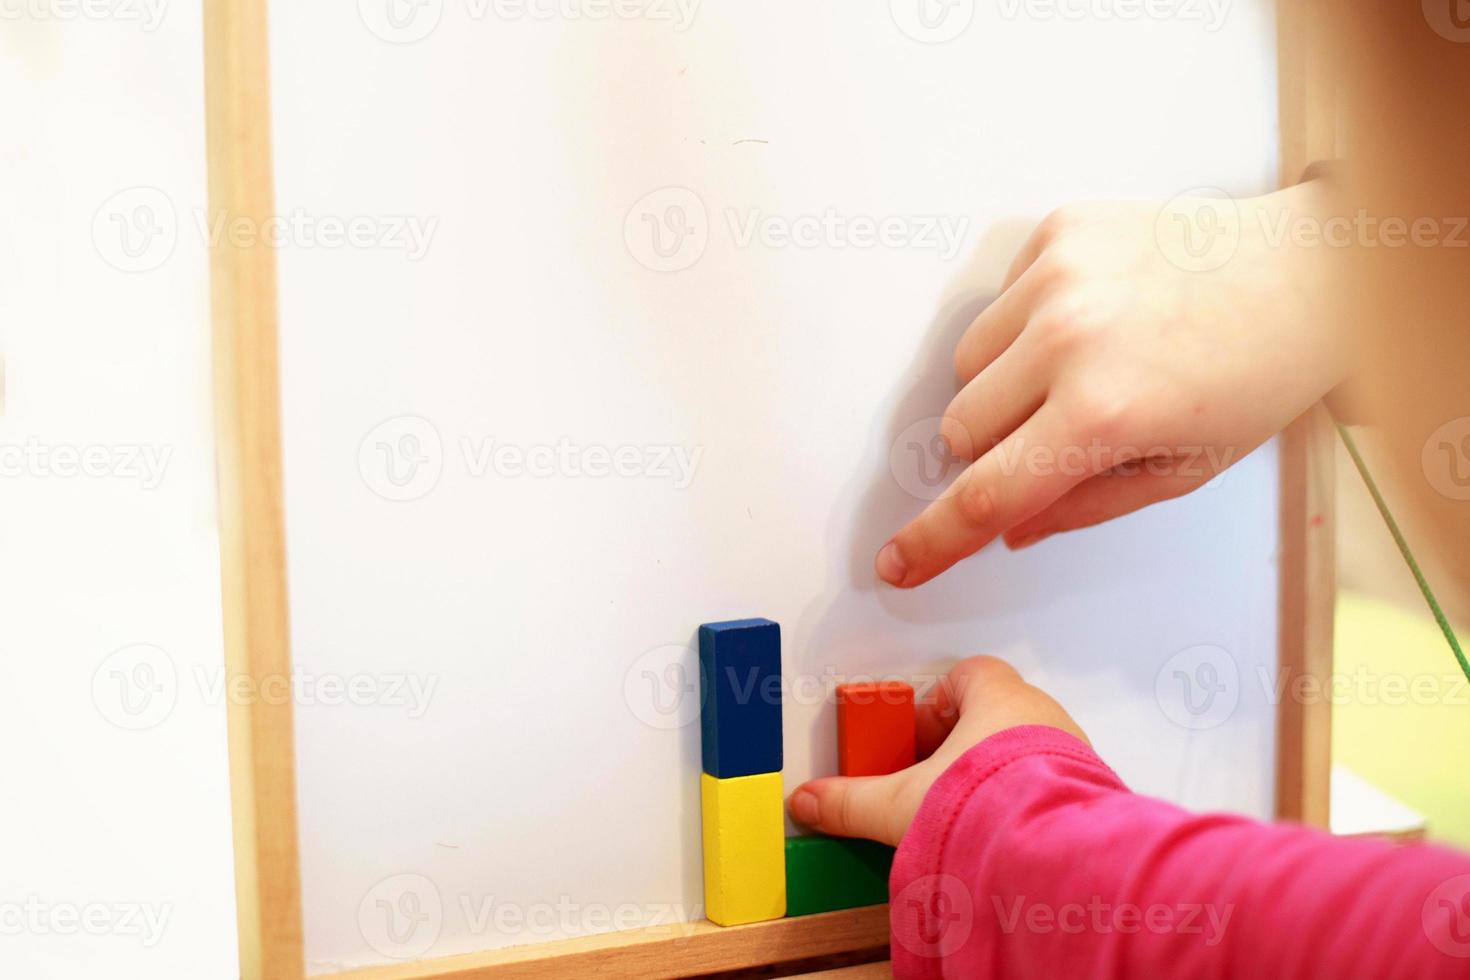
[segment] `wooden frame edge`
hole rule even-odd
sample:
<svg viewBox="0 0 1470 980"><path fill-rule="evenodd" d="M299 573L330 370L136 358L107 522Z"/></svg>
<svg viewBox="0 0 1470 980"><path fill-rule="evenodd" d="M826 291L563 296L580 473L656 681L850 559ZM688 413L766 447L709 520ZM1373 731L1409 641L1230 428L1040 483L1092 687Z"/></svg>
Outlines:
<svg viewBox="0 0 1470 980"><path fill-rule="evenodd" d="M275 255L264 242L241 248L224 239L211 248L211 265L224 640L227 671L256 681L290 676L277 339ZM695 922L333 974L334 980L473 980L485 977L675 977L879 948L888 944L887 905L727 928ZM230 703L229 732L241 975L244 980L297 980L305 975L291 704ZM267 19L264 0L206 0L203 20L210 212L262 223L274 213L270 123ZM1293 424L1281 438L1279 663L1288 680L1305 672L1325 679L1331 670L1333 598L1332 429L1320 407ZM1282 177L1292 181L1312 158L1331 156L1331 107L1317 58L1309 57L1309 0L1278 0L1278 72ZM1277 815L1326 826L1330 759L1330 706L1324 698L1309 706L1284 696L1277 716Z"/></svg>
<svg viewBox="0 0 1470 980"><path fill-rule="evenodd" d="M1329 826L1331 750L1331 700L1293 696L1304 678L1314 678L1325 691L1333 668L1333 626L1335 610L1335 430L1325 407L1317 405L1290 425L1279 438L1279 542L1278 665L1281 695L1277 711L1276 816L1325 828ZM1321 47L1321 0L1277 0L1278 98L1281 182L1294 184L1311 162L1335 156L1335 102L1329 61Z"/></svg>
<svg viewBox="0 0 1470 980"><path fill-rule="evenodd" d="M228 678L249 677L254 691L291 676L280 433L275 253L261 237L244 247L223 236L210 251L224 656ZM227 708L240 970L243 980L294 980L305 975L297 834L293 723L290 699L230 699ZM203 13L205 102L210 214L230 220L244 219L259 229L274 213L265 0L206 0Z"/></svg>
<svg viewBox="0 0 1470 980"><path fill-rule="evenodd" d="M815 915L779 919L725 928L702 920L414 962L367 968L327 975L328 980L537 980L545 978L576 980L587 977L657 980L779 964L837 954L889 948L889 906L879 905Z"/></svg>

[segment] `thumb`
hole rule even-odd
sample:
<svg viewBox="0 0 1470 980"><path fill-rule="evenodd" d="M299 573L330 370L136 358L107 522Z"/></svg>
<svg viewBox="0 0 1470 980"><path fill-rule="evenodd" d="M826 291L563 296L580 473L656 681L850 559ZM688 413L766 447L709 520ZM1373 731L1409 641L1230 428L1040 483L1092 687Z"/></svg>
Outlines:
<svg viewBox="0 0 1470 980"><path fill-rule="evenodd" d="M840 836L869 838L896 846L904 831L895 807L899 784L897 774L879 776L818 778L802 784L792 795L788 804L793 820L824 833Z"/></svg>

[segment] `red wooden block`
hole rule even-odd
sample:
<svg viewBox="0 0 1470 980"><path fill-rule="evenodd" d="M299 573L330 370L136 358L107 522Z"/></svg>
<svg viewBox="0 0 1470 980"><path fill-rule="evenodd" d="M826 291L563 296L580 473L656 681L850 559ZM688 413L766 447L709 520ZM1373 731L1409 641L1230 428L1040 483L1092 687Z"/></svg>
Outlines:
<svg viewBox="0 0 1470 980"><path fill-rule="evenodd" d="M914 689L902 681L873 682L838 685L837 690L839 773L846 776L882 775L898 771L916 762Z"/></svg>

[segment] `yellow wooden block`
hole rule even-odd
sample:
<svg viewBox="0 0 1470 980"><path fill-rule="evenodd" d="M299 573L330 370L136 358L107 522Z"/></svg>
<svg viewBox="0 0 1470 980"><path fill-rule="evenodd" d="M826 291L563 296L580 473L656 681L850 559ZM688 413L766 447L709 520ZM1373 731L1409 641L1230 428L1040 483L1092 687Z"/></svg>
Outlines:
<svg viewBox="0 0 1470 980"><path fill-rule="evenodd" d="M706 915L712 922L726 926L782 918L786 911L786 894L783 789L780 771L722 779L701 773L701 791Z"/></svg>

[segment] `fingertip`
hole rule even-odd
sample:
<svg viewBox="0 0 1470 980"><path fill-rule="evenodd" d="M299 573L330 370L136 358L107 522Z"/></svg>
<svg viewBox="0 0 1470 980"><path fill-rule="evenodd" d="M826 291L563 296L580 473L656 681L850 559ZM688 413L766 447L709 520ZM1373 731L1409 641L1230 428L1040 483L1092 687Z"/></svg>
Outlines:
<svg viewBox="0 0 1470 980"><path fill-rule="evenodd" d="M788 808L792 818L798 822L810 827L816 827L820 820L820 802L816 793L808 788L808 784L804 784L791 795L788 801Z"/></svg>
<svg viewBox="0 0 1470 980"><path fill-rule="evenodd" d="M891 585L901 588L908 573L907 564L895 540L890 540L878 553L875 560L875 570L881 579Z"/></svg>

